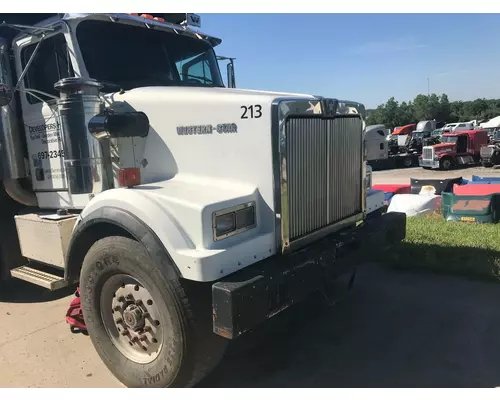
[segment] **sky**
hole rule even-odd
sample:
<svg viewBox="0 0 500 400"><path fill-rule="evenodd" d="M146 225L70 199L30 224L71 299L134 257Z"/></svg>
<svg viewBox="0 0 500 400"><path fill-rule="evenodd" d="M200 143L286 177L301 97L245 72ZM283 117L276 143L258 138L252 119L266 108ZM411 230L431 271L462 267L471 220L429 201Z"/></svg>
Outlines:
<svg viewBox="0 0 500 400"><path fill-rule="evenodd" d="M429 82L430 93L446 93L451 100L471 100L477 98L500 98L500 14L200 14L202 18L202 32L222 39L222 44L215 49L218 55L235 57L236 84L238 88L307 93L361 102L368 108L374 108L392 96L399 101L411 101L418 93L427 94ZM225 80L225 67L222 71Z"/></svg>

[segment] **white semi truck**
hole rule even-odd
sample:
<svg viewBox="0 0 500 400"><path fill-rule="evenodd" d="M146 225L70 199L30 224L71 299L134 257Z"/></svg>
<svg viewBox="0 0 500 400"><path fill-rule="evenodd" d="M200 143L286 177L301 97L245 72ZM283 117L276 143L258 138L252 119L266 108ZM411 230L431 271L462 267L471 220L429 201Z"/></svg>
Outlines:
<svg viewBox="0 0 500 400"><path fill-rule="evenodd" d="M127 387L182 387L195 385L220 361L228 341L251 330L344 272L351 253L375 251L405 238L405 215L393 213L366 219L367 179L365 175L364 110L362 104L309 95L235 89L232 59L229 67L231 87L224 87L214 49L221 41L188 26L199 25L199 17L192 14L1 14L0 20L0 73L1 229L0 274L7 284L12 277L54 290L78 283L87 331L103 363Z"/></svg>

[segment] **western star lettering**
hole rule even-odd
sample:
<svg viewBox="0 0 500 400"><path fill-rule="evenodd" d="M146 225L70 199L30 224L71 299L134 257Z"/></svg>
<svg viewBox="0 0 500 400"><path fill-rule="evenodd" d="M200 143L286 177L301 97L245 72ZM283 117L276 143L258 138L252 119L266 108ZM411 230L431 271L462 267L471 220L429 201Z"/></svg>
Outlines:
<svg viewBox="0 0 500 400"><path fill-rule="evenodd" d="M215 131L221 134L226 133L237 133L238 129L237 125L233 123L225 123L223 124L218 124L214 126L210 124L206 125L190 126L181 126L177 127L177 135L202 135L211 134Z"/></svg>

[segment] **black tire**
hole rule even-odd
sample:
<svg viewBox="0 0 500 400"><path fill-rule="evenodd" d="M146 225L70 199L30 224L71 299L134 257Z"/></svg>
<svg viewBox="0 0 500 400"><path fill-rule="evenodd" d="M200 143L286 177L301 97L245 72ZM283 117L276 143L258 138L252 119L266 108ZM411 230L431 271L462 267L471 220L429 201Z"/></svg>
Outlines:
<svg viewBox="0 0 500 400"><path fill-rule="evenodd" d="M452 159L448 157L445 157L440 160L440 169L445 170L449 170L453 168L453 161Z"/></svg>
<svg viewBox="0 0 500 400"><path fill-rule="evenodd" d="M411 157L405 157L404 161L403 159L403 164L405 168L409 168L413 166L413 158Z"/></svg>
<svg viewBox="0 0 500 400"><path fill-rule="evenodd" d="M213 333L211 299L211 286L199 284L193 294L187 295L191 282L183 282L179 279L167 279L167 273L154 265L144 246L139 242L123 237L115 236L99 240L89 250L83 262L80 280L80 286L83 312L89 335L97 352L110 371L127 387L190 387L196 384L212 370L222 359L227 345L227 340ZM105 326L104 318L101 312L101 297L103 293L103 285L121 274L129 275L143 286L149 292L161 321L161 337L156 358L148 363L137 362L124 354L111 339ZM113 329L111 324L107 324L107 329Z"/></svg>

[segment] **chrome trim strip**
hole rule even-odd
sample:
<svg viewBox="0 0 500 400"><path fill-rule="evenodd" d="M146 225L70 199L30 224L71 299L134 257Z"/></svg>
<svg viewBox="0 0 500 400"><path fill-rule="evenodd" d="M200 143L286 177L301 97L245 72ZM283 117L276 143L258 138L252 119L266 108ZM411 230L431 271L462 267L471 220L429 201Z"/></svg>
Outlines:
<svg viewBox="0 0 500 400"><path fill-rule="evenodd" d="M319 230L313 232L305 236L295 240L287 247L285 253L287 253L301 248L307 245L328 235L336 232L350 225L353 225L360 221L364 218L363 213L359 213L345 219L334 224L325 227Z"/></svg>

